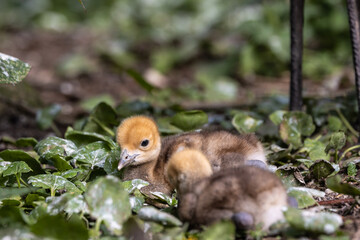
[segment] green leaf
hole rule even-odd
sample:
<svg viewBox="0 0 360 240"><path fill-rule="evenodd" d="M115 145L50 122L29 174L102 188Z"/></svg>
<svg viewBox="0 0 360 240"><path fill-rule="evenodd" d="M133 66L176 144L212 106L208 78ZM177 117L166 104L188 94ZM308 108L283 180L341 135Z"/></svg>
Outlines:
<svg viewBox="0 0 360 240"><path fill-rule="evenodd" d="M24 161L34 172L35 174L44 173L44 172L40 165L38 161L32 157L27 153L21 150L8 150L10 149L0 152L0 159L1 157L4 161L13 162L20 161Z"/></svg>
<svg viewBox="0 0 360 240"><path fill-rule="evenodd" d="M63 177L68 179L77 176L77 174L82 172L85 170L77 168L76 169L72 169L62 172L58 172L58 175L62 176ZM57 175L57 174L53 173L56 175Z"/></svg>
<svg viewBox="0 0 360 240"><path fill-rule="evenodd" d="M15 145L18 147L35 147L35 146L38 142L35 138L29 137L27 138L20 138L16 140Z"/></svg>
<svg viewBox="0 0 360 240"><path fill-rule="evenodd" d="M120 103L121 104L117 106L116 109L117 114L121 117L124 118L134 115L138 115L143 114L141 115L147 114L152 110L152 106L147 102L139 100L135 100L135 101L128 102L124 102Z"/></svg>
<svg viewBox="0 0 360 240"><path fill-rule="evenodd" d="M352 162L350 162L347 167L347 174L352 177L355 177L357 173L357 171L356 164L355 164Z"/></svg>
<svg viewBox="0 0 360 240"><path fill-rule="evenodd" d="M117 119L117 115L114 109L108 104L104 102L100 102L92 111L90 115L91 116L97 119L101 122L105 124L118 125L119 123L119 121Z"/></svg>
<svg viewBox="0 0 360 240"><path fill-rule="evenodd" d="M315 129L315 125L314 124L311 116L306 114L307 113L299 112L288 112L283 115L283 120L280 125L280 135L283 141L288 144L292 144L296 149L301 147L302 145L302 141L301 137L304 136L309 136L313 133Z"/></svg>
<svg viewBox="0 0 360 240"><path fill-rule="evenodd" d="M47 198L47 202L49 203L46 210L49 214L54 215L58 214L64 211L69 214L80 213L89 213L89 211L86 203L84 199L83 195L77 194L66 193L59 196L57 197Z"/></svg>
<svg viewBox="0 0 360 240"><path fill-rule="evenodd" d="M139 190L143 187L148 186L149 184L148 182L141 179L135 179L131 180L122 182L122 184L124 188L124 190L131 194L137 189Z"/></svg>
<svg viewBox="0 0 360 240"><path fill-rule="evenodd" d="M83 221L76 215L72 215L68 221L64 219L65 218L60 215L53 216L47 215L41 216L35 224L31 226L31 231L40 237L47 238L51 238L61 240L77 239L80 240L88 240L89 236L87 229Z"/></svg>
<svg viewBox="0 0 360 240"><path fill-rule="evenodd" d="M35 188L1 188L0 195L0 200L2 199L15 197L16 196L22 196L27 194L37 189Z"/></svg>
<svg viewBox="0 0 360 240"><path fill-rule="evenodd" d="M55 192L57 190L66 190L67 192L74 193L81 193L81 189L80 191L73 183L69 181L65 178L61 176L58 176L50 174L40 174L42 175L38 175L30 177L28 181L30 183L34 186L36 187L40 187L46 189L50 189Z"/></svg>
<svg viewBox="0 0 360 240"><path fill-rule="evenodd" d="M145 199L141 194L141 193L137 196L130 196L130 198L129 199L132 211L134 211L136 213L142 208L145 201Z"/></svg>
<svg viewBox="0 0 360 240"><path fill-rule="evenodd" d="M9 165L5 171L3 171L3 176L7 176L20 173L24 173L32 171L30 167L23 161L18 161L20 162L14 162Z"/></svg>
<svg viewBox="0 0 360 240"><path fill-rule="evenodd" d="M200 238L202 240L216 240L220 239L225 240L230 240L235 239L235 227L233 223L229 221L223 221L214 224L208 227L201 233Z"/></svg>
<svg viewBox="0 0 360 240"><path fill-rule="evenodd" d="M165 203L169 205L170 206L175 206L177 205L177 201L176 198L171 197L161 192L151 192L151 194L155 197L154 199L162 203Z"/></svg>
<svg viewBox="0 0 360 240"><path fill-rule="evenodd" d="M36 114L36 121L39 127L43 130L45 130L51 127L56 116L60 113L61 109L61 106L58 104L54 104L49 107L42 109L38 110Z"/></svg>
<svg viewBox="0 0 360 240"><path fill-rule="evenodd" d="M345 132L336 132L331 135L329 145L328 143L327 149L332 148L336 150L340 149L345 146L346 141L346 137L344 133Z"/></svg>
<svg viewBox="0 0 360 240"><path fill-rule="evenodd" d="M44 201L45 199L44 197L39 195L40 194L29 194L26 196L25 203L27 206L31 206L35 207L37 206L36 202L40 201Z"/></svg>
<svg viewBox="0 0 360 240"><path fill-rule="evenodd" d="M300 210L292 208L288 208L284 213L286 219L290 226L298 230L316 233L320 233L331 234L335 232L342 224L342 217L334 213L324 212L320 212L318 213L310 211L304 210Z"/></svg>
<svg viewBox="0 0 360 240"><path fill-rule="evenodd" d="M11 162L4 161L0 161L0 177L4 170L5 171L6 170L11 163Z"/></svg>
<svg viewBox="0 0 360 240"><path fill-rule="evenodd" d="M106 159L104 164L104 168L105 172L109 175L116 175L120 174L120 171L118 171L118 164L120 160L121 152L121 150L119 146L115 146L117 147L112 149L111 150Z"/></svg>
<svg viewBox="0 0 360 240"><path fill-rule="evenodd" d="M276 111L269 115L269 119L276 125L280 125L281 121L282 122L284 114L288 112L287 111L279 110Z"/></svg>
<svg viewBox="0 0 360 240"><path fill-rule="evenodd" d="M159 118L158 120L157 118L157 123L159 130L160 133L165 134L175 134L183 132L184 131L170 123L171 119L172 118Z"/></svg>
<svg viewBox="0 0 360 240"><path fill-rule="evenodd" d="M59 156L64 157L71 156L77 149L76 145L71 141L57 137L49 137L41 141L35 146L35 150L41 158L46 159L50 159L55 156Z"/></svg>
<svg viewBox="0 0 360 240"><path fill-rule="evenodd" d="M316 202L313 197L314 194L319 197L319 196L324 197L325 195L324 193L317 190L305 188L303 187L292 187L288 189L288 196L294 197L297 201L298 202L298 206L300 209L305 208L311 206L312 206L317 203Z"/></svg>
<svg viewBox="0 0 360 240"><path fill-rule="evenodd" d="M318 160L311 166L309 170L311 174L315 179L319 180L325 178L335 171L335 169L331 164L331 163L325 160Z"/></svg>
<svg viewBox="0 0 360 240"><path fill-rule="evenodd" d="M131 214L131 208L128 195L124 189L120 181L116 177L110 176L105 177L101 177L90 183L87 190L84 195L90 211L91 216L92 216L103 221L108 229L112 232L117 235L121 234L122 228L122 224L128 219Z"/></svg>
<svg viewBox="0 0 360 240"><path fill-rule="evenodd" d="M81 146L89 144L98 141L102 141L106 143L111 148L117 148L118 146L112 139L106 136L99 134L95 133L78 131L74 130L70 127L69 126L65 134L65 138L74 142L77 146Z"/></svg>
<svg viewBox="0 0 360 240"><path fill-rule="evenodd" d="M3 206L1 207L0 208L0 217L1 215L0 222L0 229L4 227L8 227L10 225L17 225L17 226L26 224L23 218L22 210L20 208L11 206Z"/></svg>
<svg viewBox="0 0 360 240"><path fill-rule="evenodd" d="M80 213L89 213L89 211L87 203L86 203L83 195L76 195L76 196L70 199L67 203L65 207L64 211L69 214Z"/></svg>
<svg viewBox="0 0 360 240"><path fill-rule="evenodd" d="M147 207L144 207L139 210L138 215L139 218L145 221L151 221L159 223L166 226L181 226L182 224L182 222L178 219L169 213L163 212L153 207L149 207L151 206Z"/></svg>
<svg viewBox="0 0 360 240"><path fill-rule="evenodd" d="M193 130L198 128L202 126L208 122L208 117L206 113L202 111L198 110L191 110L193 111L188 111L180 112L176 114L170 119L170 123L179 128L185 131Z"/></svg>
<svg viewBox="0 0 360 240"><path fill-rule="evenodd" d="M318 140L319 139L314 139L307 138L304 142L304 148L309 154L310 159L314 161L321 159L328 160L329 160L330 156L325 152L325 148L326 148L325 144Z"/></svg>
<svg viewBox="0 0 360 240"><path fill-rule="evenodd" d="M0 83L5 83L16 84L22 81L30 71L30 67L29 64L25 63L14 57L1 53L0 54Z"/></svg>
<svg viewBox="0 0 360 240"><path fill-rule="evenodd" d="M258 120L254 118L253 118L248 115L244 113L239 113L235 115L232 120L232 125L241 133L250 133L254 132L260 127L263 122L262 120Z"/></svg>
<svg viewBox="0 0 360 240"><path fill-rule="evenodd" d="M349 184L341 182L341 178L339 175L335 175L335 176L327 178L326 181L326 183L327 187L336 192L349 195L355 196L359 196L360 194L360 189L357 188Z"/></svg>
<svg viewBox="0 0 360 240"><path fill-rule="evenodd" d="M342 122L338 117L334 116L329 116L328 119L328 127L332 132L345 131L346 129L346 128L343 124Z"/></svg>
<svg viewBox="0 0 360 240"><path fill-rule="evenodd" d="M104 142L98 141L100 142L94 142L82 147L76 152L73 155L73 160L77 163L84 163L90 167L90 169L92 169L96 166L102 168L104 167L105 160L108 158L110 150L109 150L107 146Z"/></svg>

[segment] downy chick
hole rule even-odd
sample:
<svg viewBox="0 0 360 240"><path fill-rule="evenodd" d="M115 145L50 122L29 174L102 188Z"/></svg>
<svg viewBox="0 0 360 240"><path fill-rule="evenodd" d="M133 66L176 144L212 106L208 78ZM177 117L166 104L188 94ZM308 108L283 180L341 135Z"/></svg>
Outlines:
<svg viewBox="0 0 360 240"><path fill-rule="evenodd" d="M282 208L288 205L286 191L281 182L275 174L257 167L251 166L242 166L237 168L221 170L213 174L208 161L204 155L196 150L187 149L183 151L175 153L170 159L166 169L166 177L171 185L176 188L178 192L179 202L178 212L181 219L188 222L194 227L198 227L202 225L208 225L220 220L227 219L232 219L235 223L238 229L248 229L258 224L262 224L262 227L265 231L271 225L279 220L283 219Z"/></svg>
<svg viewBox="0 0 360 240"><path fill-rule="evenodd" d="M236 134L223 130L203 130L199 132L189 132L177 135L161 138L156 124L151 118L144 116L134 116L123 120L117 130L117 141L121 147L122 151L121 158L118 168L120 170L125 167L123 179L128 180L139 178L147 181L151 184L141 190L145 193L150 193L150 191L159 191L164 193L170 195L173 189L166 180L164 176L164 169L170 156L174 153L187 148L197 149L203 153L209 161L214 172L224 168L230 168L242 165L249 160L258 160L253 162L262 164L266 167L266 159L262 145L254 135L244 135Z"/></svg>

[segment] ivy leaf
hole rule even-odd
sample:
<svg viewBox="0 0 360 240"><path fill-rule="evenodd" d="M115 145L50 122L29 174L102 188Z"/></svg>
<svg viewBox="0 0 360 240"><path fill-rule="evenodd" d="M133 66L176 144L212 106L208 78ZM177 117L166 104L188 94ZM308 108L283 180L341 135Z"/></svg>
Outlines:
<svg viewBox="0 0 360 240"><path fill-rule="evenodd" d="M335 232L342 224L342 217L334 213L325 212L321 212L317 213L310 211L294 209L295 208L289 208L283 213L286 219L290 226L298 230L316 233L320 233L331 234Z"/></svg>
<svg viewBox="0 0 360 240"><path fill-rule="evenodd" d="M254 132L260 127L263 122L262 120L258 120L244 113L239 113L235 115L232 120L232 125L236 128L238 132L243 133L250 133Z"/></svg>
<svg viewBox="0 0 360 240"><path fill-rule="evenodd" d="M311 166L309 170L311 174L315 179L319 180L324 178L328 176L335 171L335 169L331 164L330 162L323 160L318 160Z"/></svg>
<svg viewBox="0 0 360 240"><path fill-rule="evenodd" d="M283 110L282 110L278 110L269 115L269 119L277 126L282 122L284 114L288 112Z"/></svg>
<svg viewBox="0 0 360 240"><path fill-rule="evenodd" d="M316 202L313 197L314 196L320 197L324 197L325 195L326 194L322 192L314 189L311 189L303 187L290 187L287 192L288 192L288 196L294 197L297 201L298 202L298 206L300 209L308 207L313 205L317 203Z"/></svg>
<svg viewBox="0 0 360 240"><path fill-rule="evenodd" d="M311 116L305 113L301 112L288 112L283 115L283 120L280 125L280 135L283 141L288 144L292 144L296 150L302 146L302 136L310 136L314 131L316 129Z"/></svg>
<svg viewBox="0 0 360 240"><path fill-rule="evenodd" d="M64 158L69 156L77 150L76 145L71 141L57 137L48 137L37 144L34 149L40 156L40 160L44 163L48 163L56 167L60 171L65 171L73 168L71 166Z"/></svg>
<svg viewBox="0 0 360 240"><path fill-rule="evenodd" d="M27 194L37 189L35 188L1 188L0 195L0 200L3 199L10 198L16 196L22 196Z"/></svg>
<svg viewBox="0 0 360 240"><path fill-rule="evenodd" d="M110 152L107 146L104 142L98 141L100 142L94 142L82 147L76 152L73 155L73 160L77 163L84 163L90 167L90 169L92 169L96 166L102 168L104 167L105 160L108 158Z"/></svg>
<svg viewBox="0 0 360 240"><path fill-rule="evenodd" d="M46 189L50 189L53 197L56 191L57 190L61 190L63 189L71 193L81 193L81 189L80 191L73 183L69 181L65 178L61 176L58 176L50 174L42 174L34 176L33 176L29 178L28 182L32 184L32 185L36 187L40 187Z"/></svg>
<svg viewBox="0 0 360 240"><path fill-rule="evenodd" d="M81 146L89 144L94 142L101 141L105 142L111 149L116 147L118 146L110 137L95 133L79 131L74 130L70 127L69 126L65 134L65 138L74 142L77 146Z"/></svg>
<svg viewBox="0 0 360 240"><path fill-rule="evenodd" d="M320 141L316 139L307 138L304 142L304 148L308 153L309 151L309 156L311 160L315 161L320 159L329 160L330 156L325 152L325 148L326 148L325 144Z"/></svg>
<svg viewBox="0 0 360 240"><path fill-rule="evenodd" d="M122 230L122 224L130 217L131 213L131 208L128 195L124 189L119 179L115 177L111 176L101 177L90 183L87 190L84 195L90 211L91 215L99 220L102 220L110 231L117 235L120 235Z"/></svg>
<svg viewBox="0 0 360 240"><path fill-rule="evenodd" d="M170 119L170 123L179 128L185 131L193 130L198 128L202 126L208 122L208 117L206 113L202 111L198 110L191 110L193 111L188 111L180 112L176 114Z"/></svg>
<svg viewBox="0 0 360 240"><path fill-rule="evenodd" d="M20 138L16 140L15 145L15 146L20 147L35 147L35 146L38 142L35 138L29 137L27 138Z"/></svg>
<svg viewBox="0 0 360 240"><path fill-rule="evenodd" d="M346 141L346 137L344 132L336 132L331 135L329 143L326 149L327 153L330 149L332 149L338 150L345 146Z"/></svg>
<svg viewBox="0 0 360 240"><path fill-rule="evenodd" d="M360 189L357 188L349 184L341 182L341 178L339 175L335 175L335 176L327 178L326 180L326 184L328 188L338 193L340 193L355 196L359 196L360 194Z"/></svg>
<svg viewBox="0 0 360 240"><path fill-rule="evenodd" d="M143 187L148 186L149 184L148 182L141 179L135 179L131 180L122 182L122 184L125 190L126 191L130 194L134 192L137 188L139 190Z"/></svg>
<svg viewBox="0 0 360 240"><path fill-rule="evenodd" d="M147 207L144 207L139 210L138 215L139 218L145 221L151 221L159 223L166 226L181 226L182 224L182 222L178 219L169 213L163 212L153 207L149 207L151 206Z"/></svg>
<svg viewBox="0 0 360 240"><path fill-rule="evenodd" d="M53 123L53 121L58 114L59 114L61 110L61 106L58 104L54 104L46 108L38 110L36 114L36 121L41 130L45 130L49 128L50 128Z"/></svg>
<svg viewBox="0 0 360 240"><path fill-rule="evenodd" d="M29 64L25 63L14 57L1 53L0 54L0 83L5 83L16 84L22 81L30 71L30 67Z"/></svg>
<svg viewBox="0 0 360 240"><path fill-rule="evenodd" d="M35 146L35 150L41 158L50 159L55 156L60 156L64 157L71 156L77 149L76 145L72 141L64 139L57 137L49 137L41 141Z"/></svg>
<svg viewBox="0 0 360 240"><path fill-rule="evenodd" d="M7 176L16 174L20 173L24 173L32 171L32 170L24 161L20 161L18 162L14 162L7 166L7 168L3 173L2 172L3 176Z"/></svg>
<svg viewBox="0 0 360 240"><path fill-rule="evenodd" d="M331 131L336 132L341 131L345 131L346 129L346 128L343 124L342 122L338 117L334 116L329 116L328 119L328 126Z"/></svg>
<svg viewBox="0 0 360 240"><path fill-rule="evenodd" d="M44 172L39 163L39 162L27 153L21 150L8 150L10 149L0 152L0 159L1 157L4 161L13 162L20 161L24 161L34 172L34 174L39 174L44 173Z"/></svg>
<svg viewBox="0 0 360 240"><path fill-rule="evenodd" d="M153 200L156 200L162 203L165 203L169 205L170 206L175 206L177 205L177 201L176 198L171 197L161 192L151 192L151 194L156 198Z"/></svg>
<svg viewBox="0 0 360 240"><path fill-rule="evenodd" d="M355 177L357 173L356 164L355 164L352 162L350 162L347 167L347 172L348 176L354 177L354 175Z"/></svg>
<svg viewBox="0 0 360 240"><path fill-rule="evenodd" d="M212 225L206 228L201 234L201 239L212 240L219 240L217 239L230 240L235 239L235 227L233 223L229 221L222 221L224 222L219 222Z"/></svg>
<svg viewBox="0 0 360 240"><path fill-rule="evenodd" d="M72 215L68 221L61 215L49 216L51 215L45 215L41 216L35 224L31 226L31 231L37 235L37 236L45 238L49 238L61 240L76 239L81 240L85 240L89 239L88 231L84 223L80 218L80 217L76 215Z"/></svg>
<svg viewBox="0 0 360 240"><path fill-rule="evenodd" d="M50 199L50 202L47 207L47 212L52 215L55 215L60 213L64 211L69 214L80 213L89 213L89 211L83 195L79 194L78 194L65 193L60 196L46 199L48 203L48 199Z"/></svg>
<svg viewBox="0 0 360 240"><path fill-rule="evenodd" d="M108 155L108 156L105 161L104 165L104 169L107 174L110 175L114 175L116 176L120 174L120 172L118 169L118 164L120 160L121 152L121 150L119 146L115 146L117 147L112 149L111 150Z"/></svg>

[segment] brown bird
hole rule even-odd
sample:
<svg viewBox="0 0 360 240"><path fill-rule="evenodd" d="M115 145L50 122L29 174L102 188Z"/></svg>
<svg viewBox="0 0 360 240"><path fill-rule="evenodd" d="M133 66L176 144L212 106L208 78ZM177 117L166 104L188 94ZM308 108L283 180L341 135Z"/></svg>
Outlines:
<svg viewBox="0 0 360 240"><path fill-rule="evenodd" d="M122 148L121 158L118 167L119 170L125 168L123 174L123 180L130 180L138 178L148 181L151 184L141 190L145 193L151 196L150 192L160 191L168 195L173 191L173 187L168 183L164 176L164 169L171 155L186 148L196 149L202 152L209 160L211 167L214 172L224 168L230 168L242 165L247 161L251 164L266 166L266 159L262 145L254 135L242 135L223 130L205 130L189 132L161 138L156 123L151 118L144 116L134 116L123 120L117 130L117 141Z"/></svg>
<svg viewBox="0 0 360 240"><path fill-rule="evenodd" d="M249 229L256 225L261 224L264 230L268 229L270 225L284 218L281 210L288 205L288 200L286 191L278 177L269 171L253 166L243 166L236 168L222 170L212 174L211 168L207 159L202 153L196 150L187 149L180 152L174 153L170 159L166 169L166 177L171 185L178 190L179 203L178 212L181 220L189 222L192 226L197 227L204 225L208 225L220 220L228 219L232 219L235 223L238 229Z"/></svg>

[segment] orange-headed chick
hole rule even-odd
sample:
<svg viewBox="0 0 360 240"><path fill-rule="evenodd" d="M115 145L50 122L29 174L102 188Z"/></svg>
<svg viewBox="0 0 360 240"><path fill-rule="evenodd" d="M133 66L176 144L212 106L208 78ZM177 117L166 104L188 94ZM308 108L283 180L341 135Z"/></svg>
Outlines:
<svg viewBox="0 0 360 240"><path fill-rule="evenodd" d="M253 166L243 166L231 169L225 169L212 174L210 169L208 161L204 155L195 150L187 149L183 151L175 153L170 159L166 169L166 177L171 184L178 190L179 203L178 212L181 219L188 222L194 227L198 227L202 225L208 225L220 220L228 219L232 219L236 225L238 229L249 229L256 225L260 224L264 230L268 229L270 225L284 218L281 210L288 205L286 191L278 177L269 171Z"/></svg>
<svg viewBox="0 0 360 240"><path fill-rule="evenodd" d="M164 169L170 156L174 153L187 148L197 149L203 153L209 161L214 172L224 168L229 168L247 164L261 165L266 167L266 159L262 145L254 135L242 135L223 130L204 130L184 133L177 135L165 137L161 139L156 123L151 118L144 116L134 116L123 120L117 130L117 141L120 145L122 150L121 158L118 168L120 170L125 167L123 179L128 180L139 178L148 181L150 185L142 189L145 193L151 191L159 191L170 195L173 189L165 179L164 174Z"/></svg>

